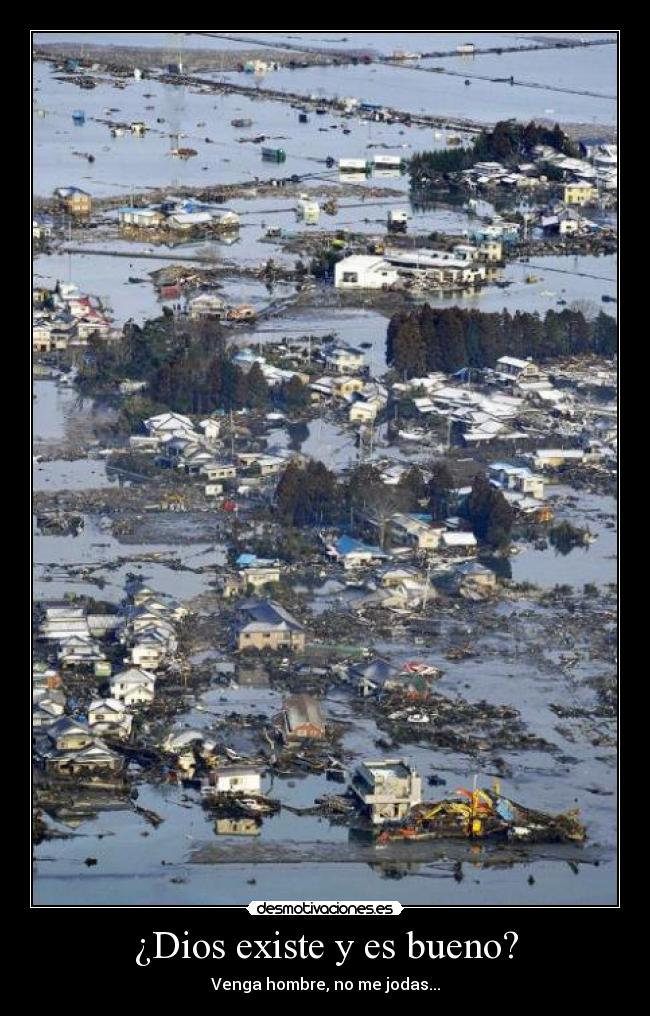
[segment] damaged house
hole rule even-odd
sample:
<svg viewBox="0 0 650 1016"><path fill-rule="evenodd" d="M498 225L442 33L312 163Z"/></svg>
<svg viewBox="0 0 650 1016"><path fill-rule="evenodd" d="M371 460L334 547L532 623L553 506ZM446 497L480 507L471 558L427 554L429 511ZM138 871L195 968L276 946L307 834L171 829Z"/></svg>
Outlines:
<svg viewBox="0 0 650 1016"><path fill-rule="evenodd" d="M319 702L311 696L303 694L289 696L284 702L280 728L280 732L283 739L288 742L307 739L321 739L325 737L326 729L325 721Z"/></svg>
<svg viewBox="0 0 650 1016"><path fill-rule="evenodd" d="M404 759L392 759L390 760L367 761L360 764L355 771L350 786L362 810L374 824L402 820L422 799L422 787L420 774Z"/></svg>

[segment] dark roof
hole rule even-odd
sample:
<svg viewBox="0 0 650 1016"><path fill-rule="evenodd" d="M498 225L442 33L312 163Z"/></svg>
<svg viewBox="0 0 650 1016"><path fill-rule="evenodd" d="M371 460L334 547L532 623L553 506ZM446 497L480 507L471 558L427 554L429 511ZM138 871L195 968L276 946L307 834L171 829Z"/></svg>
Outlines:
<svg viewBox="0 0 650 1016"><path fill-rule="evenodd" d="M303 631L302 626L293 616L280 605L272 601L246 601L239 606L242 611L250 616L244 620L244 626L248 628L260 626L264 629L269 627L295 631Z"/></svg>

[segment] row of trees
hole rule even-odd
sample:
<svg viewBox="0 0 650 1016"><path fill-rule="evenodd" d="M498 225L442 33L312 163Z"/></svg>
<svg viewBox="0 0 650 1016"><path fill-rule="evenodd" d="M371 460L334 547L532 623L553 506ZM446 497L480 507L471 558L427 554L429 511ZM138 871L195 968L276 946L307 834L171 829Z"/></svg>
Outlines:
<svg viewBox="0 0 650 1016"><path fill-rule="evenodd" d="M617 351L618 331L616 320L602 311L591 321L581 311L565 308L558 313L550 309L543 318L537 313L516 311L514 315L505 309L499 313L487 313L455 307L436 309L426 304L411 312L401 311L393 316L388 325L386 355L387 363L408 376L418 376L434 370L452 373L464 367L493 367L501 355L529 357L541 362L568 355L594 353L612 357Z"/></svg>
<svg viewBox="0 0 650 1016"><path fill-rule="evenodd" d="M547 145L566 155L576 157L580 154L577 146L557 124L552 129L538 125L532 121L525 125L512 120L498 122L492 131L483 131L476 136L471 147L420 152L414 155L410 161L411 184L416 185L434 177L450 173L456 173L470 168L478 161L497 161L505 165L512 165L530 158L533 149L539 145Z"/></svg>
<svg viewBox="0 0 650 1016"><path fill-rule="evenodd" d="M482 473L476 476L470 495L460 506L455 502L453 492L455 485L452 474L445 463L435 463L432 468L430 480L426 483L420 470L414 466L404 474L396 486L388 486L382 482L380 473L374 466L366 464L356 467L346 480L341 480L321 462L311 460L306 465L290 462L280 479L275 494L276 515L285 526L296 527L346 524L360 518L371 518L376 523L379 543L384 547L388 526L392 517L399 512L429 512L435 522L447 517L452 509L464 514L478 540L496 547L508 541L514 518L514 512L501 492L490 484Z"/></svg>

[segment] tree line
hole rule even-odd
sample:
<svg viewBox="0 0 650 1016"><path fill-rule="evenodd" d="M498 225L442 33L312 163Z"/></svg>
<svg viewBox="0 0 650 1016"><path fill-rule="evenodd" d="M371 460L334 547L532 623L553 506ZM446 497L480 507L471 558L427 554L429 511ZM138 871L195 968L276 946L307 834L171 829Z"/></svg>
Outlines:
<svg viewBox="0 0 650 1016"><path fill-rule="evenodd" d="M276 489L274 506L276 516L286 527L329 526L359 526L362 530L365 520L373 520L378 544L385 548L390 521L397 513L408 512L430 514L433 521L443 521L453 509L465 518L479 541L495 547L507 543L514 520L514 512L502 493L489 482L483 473L476 474L469 496L459 502L454 492L456 485L448 466L443 462L433 463L427 482L418 466L414 466L405 472L396 485L385 485L378 469L370 464L357 465L346 478L341 478L319 461L311 460L304 464L290 462L282 474Z"/></svg>
<svg viewBox="0 0 650 1016"><path fill-rule="evenodd" d="M401 311L391 317L387 331L386 360L389 365L408 377L417 376L436 371L451 373L465 367L483 368L494 367L499 357L506 355L529 357L540 362L570 355L596 354L611 357L617 352L618 330L616 320L601 311L595 319L589 321L581 311L565 308L559 313L551 309L542 317L537 313L517 311L513 314L508 311L489 313L455 307L435 309L425 304L411 312Z"/></svg>
<svg viewBox="0 0 650 1016"><path fill-rule="evenodd" d="M118 382L125 379L146 381L148 398L155 403L177 412L196 414L208 413L218 409L263 409L278 403L289 409L300 408L310 403L309 390L296 375L276 389L270 389L259 364L255 362L246 372L234 359L234 349L227 349L218 325L212 323L186 324L179 332L177 323L169 316L147 321L142 327L132 323L125 325L122 342L113 344L91 337L79 378L81 390L95 393L113 391Z"/></svg>

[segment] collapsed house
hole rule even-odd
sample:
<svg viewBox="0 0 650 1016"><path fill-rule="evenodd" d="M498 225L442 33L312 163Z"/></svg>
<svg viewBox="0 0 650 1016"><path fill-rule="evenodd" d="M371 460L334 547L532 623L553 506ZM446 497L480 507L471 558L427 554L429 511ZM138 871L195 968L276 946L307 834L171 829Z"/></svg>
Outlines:
<svg viewBox="0 0 650 1016"><path fill-rule="evenodd" d="M299 694L285 698L280 725L280 732L283 739L288 742L309 739L322 739L327 731L321 707L318 701L309 695Z"/></svg>

